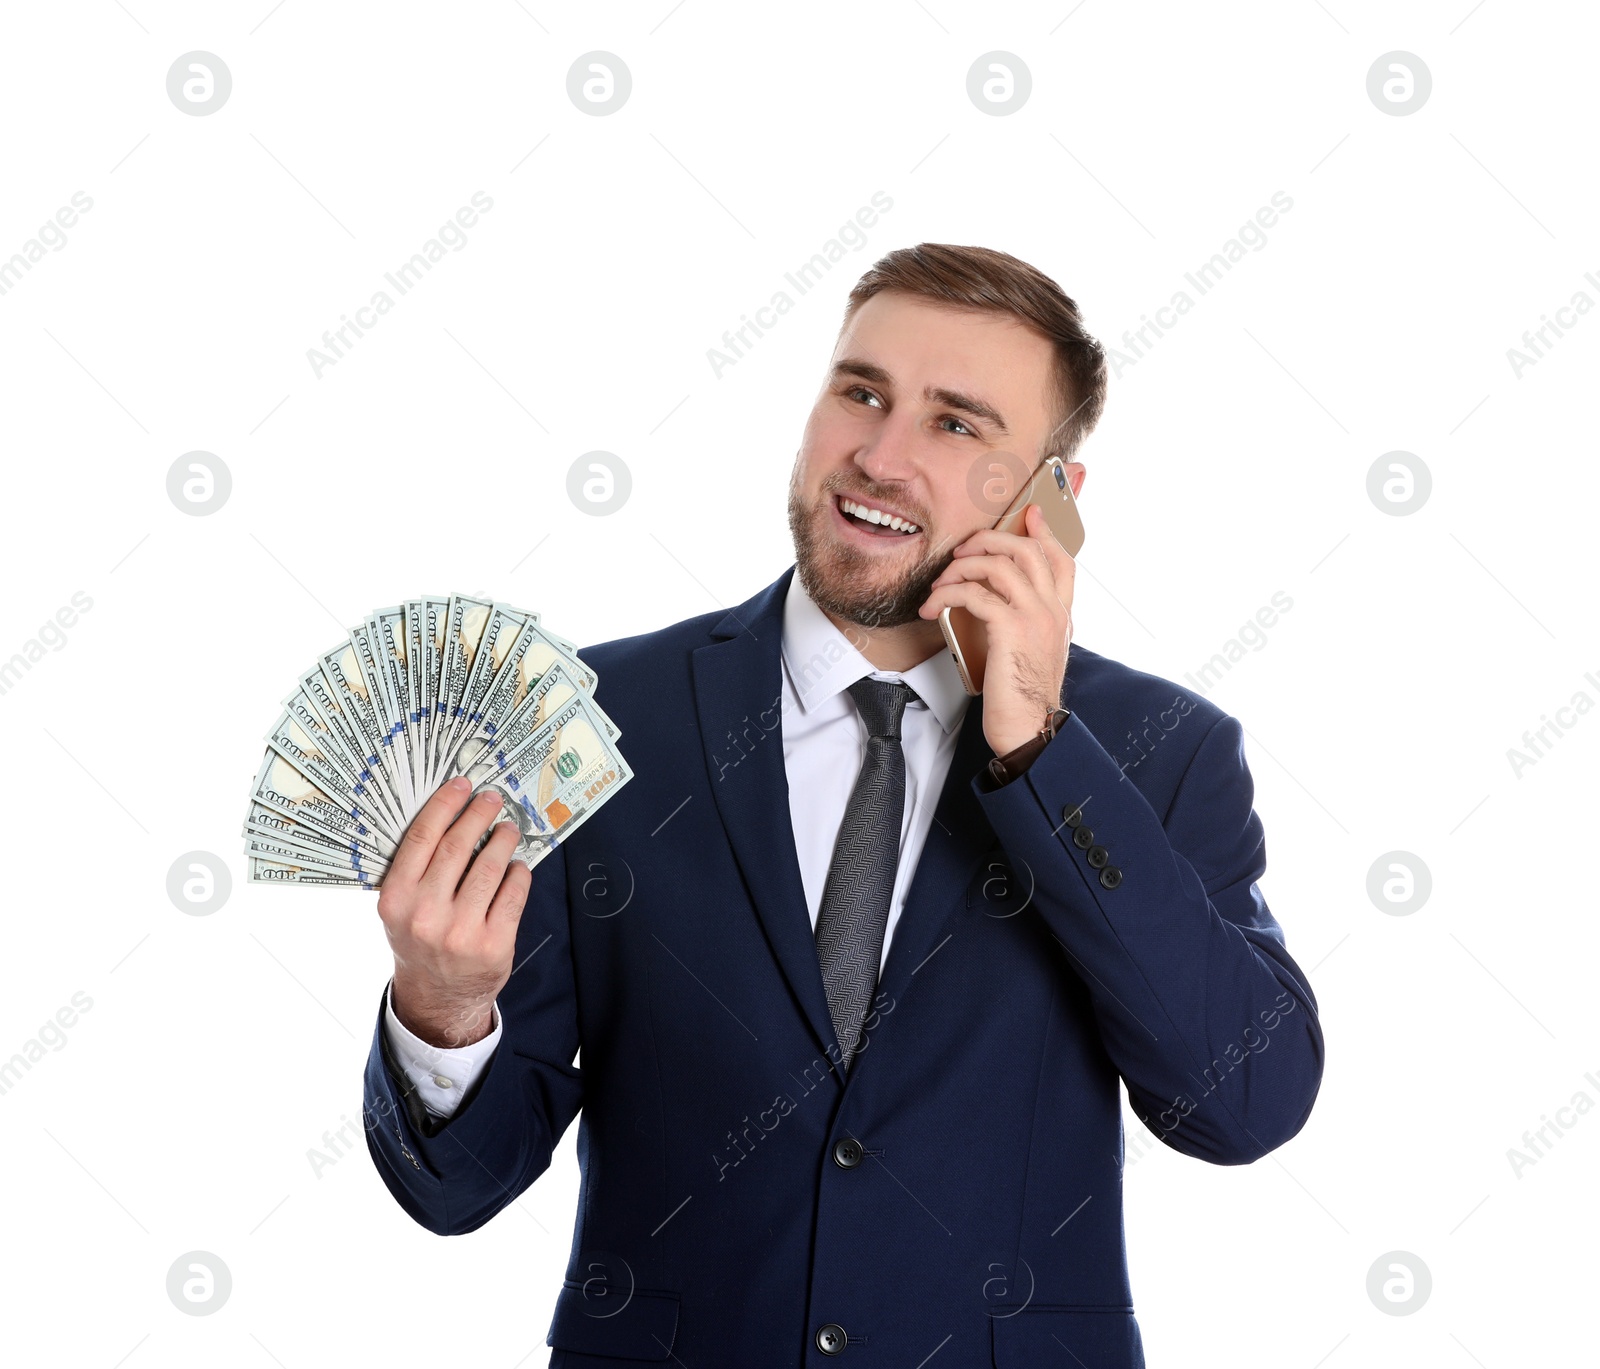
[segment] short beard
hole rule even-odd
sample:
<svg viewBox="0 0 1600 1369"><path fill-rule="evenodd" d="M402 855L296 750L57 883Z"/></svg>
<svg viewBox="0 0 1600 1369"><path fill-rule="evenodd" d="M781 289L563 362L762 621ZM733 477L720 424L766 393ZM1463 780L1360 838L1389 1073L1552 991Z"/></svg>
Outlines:
<svg viewBox="0 0 1600 1369"><path fill-rule="evenodd" d="M893 584L877 587L868 581L868 572L874 570L873 559L849 546L832 543L823 549L815 524L827 516L834 489L825 483L817 504L808 509L802 502L797 487L791 482L788 498L788 519L795 548L797 575L810 598L828 613L867 629L897 627L918 621L918 611L930 595L933 583L953 560L953 552L930 549Z"/></svg>

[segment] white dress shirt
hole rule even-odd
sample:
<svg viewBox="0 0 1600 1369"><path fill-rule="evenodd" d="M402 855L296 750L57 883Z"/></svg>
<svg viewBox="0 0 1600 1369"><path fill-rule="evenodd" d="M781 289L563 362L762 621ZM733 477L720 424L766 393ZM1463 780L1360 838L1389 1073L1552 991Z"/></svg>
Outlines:
<svg viewBox="0 0 1600 1369"><path fill-rule="evenodd" d="M880 959L881 971L943 787L969 701L951 656L943 649L905 672L876 671L806 593L796 572L786 593L781 644L781 731L794 841L811 924L815 928L837 834L866 751L867 728L846 689L863 676L906 682L916 693L904 711L901 732L906 778L899 859ZM389 1048L428 1110L447 1118L487 1064L500 1040L502 1023L496 1006L489 1036L464 1048L441 1049L423 1042L400 1023L385 995L385 1026Z"/></svg>

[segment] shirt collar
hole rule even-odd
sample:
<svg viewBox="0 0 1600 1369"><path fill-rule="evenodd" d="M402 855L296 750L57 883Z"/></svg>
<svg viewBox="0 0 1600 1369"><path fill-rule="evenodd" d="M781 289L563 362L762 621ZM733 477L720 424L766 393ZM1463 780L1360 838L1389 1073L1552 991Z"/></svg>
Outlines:
<svg viewBox="0 0 1600 1369"><path fill-rule="evenodd" d="M904 681L930 709L946 734L960 726L969 700L952 657L942 648L924 661L903 672L878 670L870 663L806 593L797 570L790 579L784 606L781 650L790 683L803 711L808 712L865 676Z"/></svg>

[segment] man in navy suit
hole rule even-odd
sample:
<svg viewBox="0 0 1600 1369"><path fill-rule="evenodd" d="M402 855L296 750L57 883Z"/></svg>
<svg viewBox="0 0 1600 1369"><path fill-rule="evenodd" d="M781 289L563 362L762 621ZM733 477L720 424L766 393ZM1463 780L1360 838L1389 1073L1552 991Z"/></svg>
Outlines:
<svg viewBox="0 0 1600 1369"><path fill-rule="evenodd" d="M584 650L636 778L533 871L509 858L517 832L506 822L471 856L500 810L447 787L418 814L384 883L377 906L395 955L365 1074L365 1117L373 1163L403 1210L440 1235L476 1230L536 1181L575 1116L582 1187L568 1269L548 1335L552 1366L921 1366L1143 1365L1124 1254L1120 1094L1168 1146L1214 1164L1249 1164L1299 1132L1321 1084L1322 1042L1313 993L1256 886L1266 860L1238 723L1207 700L1071 643L1073 561L1032 507L1022 533L1000 533L972 491L1004 453L1070 458L1100 417L1106 361L1070 298L1032 266L984 249L925 244L889 254L858 282L797 457L788 500L797 563L738 607ZM984 693L967 698L936 621L947 604L971 610L989 638ZM1075 495L1085 467L1066 460Z"/></svg>

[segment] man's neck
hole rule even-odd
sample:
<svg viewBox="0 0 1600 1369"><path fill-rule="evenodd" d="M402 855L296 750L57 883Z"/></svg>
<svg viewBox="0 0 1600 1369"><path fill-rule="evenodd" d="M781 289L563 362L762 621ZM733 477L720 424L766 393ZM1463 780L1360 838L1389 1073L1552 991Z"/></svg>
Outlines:
<svg viewBox="0 0 1600 1369"><path fill-rule="evenodd" d="M824 613L854 647L878 670L904 672L932 657L945 647L943 635L936 620L931 622L922 620L896 627L869 629L823 609Z"/></svg>

